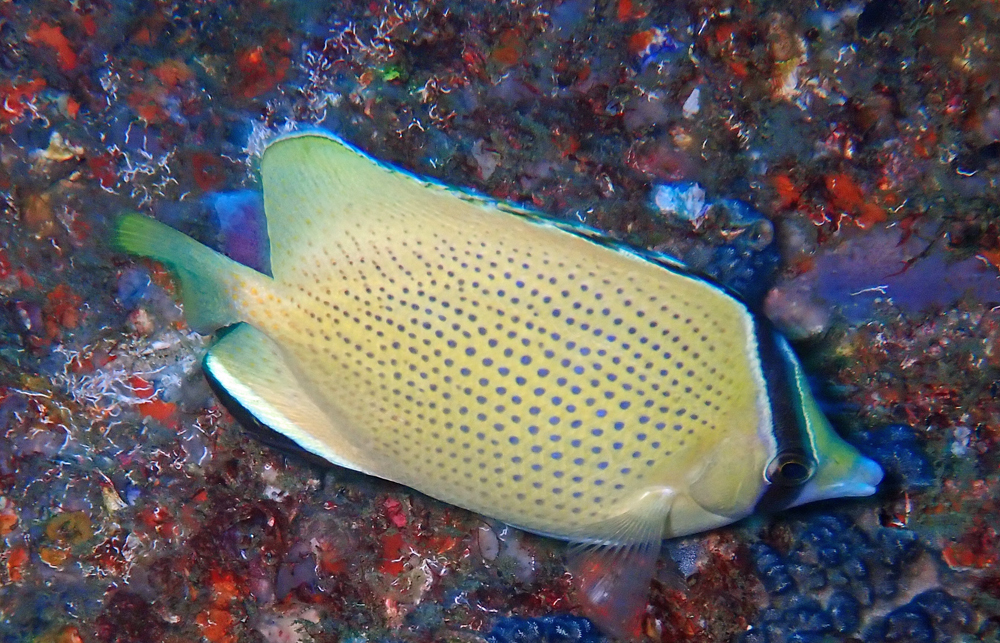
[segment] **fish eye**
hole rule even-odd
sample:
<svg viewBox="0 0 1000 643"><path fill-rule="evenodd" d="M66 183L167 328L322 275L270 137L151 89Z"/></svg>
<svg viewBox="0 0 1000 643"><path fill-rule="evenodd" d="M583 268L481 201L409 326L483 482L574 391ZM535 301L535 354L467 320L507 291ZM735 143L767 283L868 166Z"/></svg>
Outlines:
<svg viewBox="0 0 1000 643"><path fill-rule="evenodd" d="M807 456L800 452L784 452L775 457L768 466L765 476L769 483L784 486L797 486L805 483L811 478L815 470L815 463Z"/></svg>

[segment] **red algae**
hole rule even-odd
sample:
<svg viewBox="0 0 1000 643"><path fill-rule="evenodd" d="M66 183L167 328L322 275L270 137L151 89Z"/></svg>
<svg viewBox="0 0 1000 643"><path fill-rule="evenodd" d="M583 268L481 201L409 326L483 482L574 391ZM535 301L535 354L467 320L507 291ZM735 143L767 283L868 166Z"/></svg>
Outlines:
<svg viewBox="0 0 1000 643"><path fill-rule="evenodd" d="M59 67L64 72L69 72L75 70L77 66L77 55L67 38L63 33L60 27L56 25L51 25L43 22L36 27L27 31L27 38L29 42L48 47L55 52Z"/></svg>
<svg viewBox="0 0 1000 643"><path fill-rule="evenodd" d="M0 107L0 116L5 125L23 117L36 93L47 85L43 79L37 78L33 80L14 83L7 80L0 82L0 94L4 99Z"/></svg>

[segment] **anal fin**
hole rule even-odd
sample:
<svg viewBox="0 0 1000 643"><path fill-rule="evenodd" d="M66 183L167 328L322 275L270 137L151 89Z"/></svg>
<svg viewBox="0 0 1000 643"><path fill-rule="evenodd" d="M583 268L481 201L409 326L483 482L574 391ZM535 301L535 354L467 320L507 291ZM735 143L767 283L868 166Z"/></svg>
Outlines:
<svg viewBox="0 0 1000 643"><path fill-rule="evenodd" d="M622 640L638 640L641 636L642 617L647 604L650 585L661 550L662 535L672 506L674 495L673 490L664 489L647 492L625 512L599 526L597 531L610 534L606 543L580 543L571 545L567 557L567 567L574 578L584 614L604 631Z"/></svg>
<svg viewBox="0 0 1000 643"><path fill-rule="evenodd" d="M245 323L238 325L210 348L203 364L205 371L228 394L262 424L288 438L304 449L336 465L369 474L369 469L364 463L365 458L352 437L346 422L331 409L322 409L309 394L306 387L287 360L279 345L262 332Z"/></svg>

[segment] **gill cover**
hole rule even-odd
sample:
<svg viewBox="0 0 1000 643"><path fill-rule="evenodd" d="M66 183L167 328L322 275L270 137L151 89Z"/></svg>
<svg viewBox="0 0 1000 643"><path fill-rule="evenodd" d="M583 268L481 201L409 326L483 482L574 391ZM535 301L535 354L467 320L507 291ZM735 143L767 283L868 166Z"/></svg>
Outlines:
<svg viewBox="0 0 1000 643"><path fill-rule="evenodd" d="M766 467L767 448L757 440L756 432L748 432L749 439L726 439L717 444L705 457L689 487L689 495L702 509L714 515L726 518L728 522L739 520L753 511L762 492L763 480L753 473Z"/></svg>

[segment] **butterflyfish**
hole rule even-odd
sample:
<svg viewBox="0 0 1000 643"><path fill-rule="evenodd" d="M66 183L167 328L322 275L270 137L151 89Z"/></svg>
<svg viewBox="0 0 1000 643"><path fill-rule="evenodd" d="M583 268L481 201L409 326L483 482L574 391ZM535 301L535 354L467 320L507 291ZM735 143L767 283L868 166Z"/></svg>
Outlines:
<svg viewBox="0 0 1000 643"><path fill-rule="evenodd" d="M870 495L883 476L880 467L837 436L811 394L804 371L786 340L738 297L665 257L627 249L584 227L559 223L507 204L451 189L379 163L339 139L314 132L278 138L265 149L260 162L272 277L250 269L151 218L132 213L120 217L114 238L121 249L165 263L179 279L186 318L202 334L232 326L207 352L203 365L208 375L257 420L335 465L400 483L427 495L538 534L572 542L581 554L575 567L591 617L612 633L627 634L634 625L635 606L643 607L662 539L708 530L737 521L759 508L778 509L827 498Z"/></svg>

